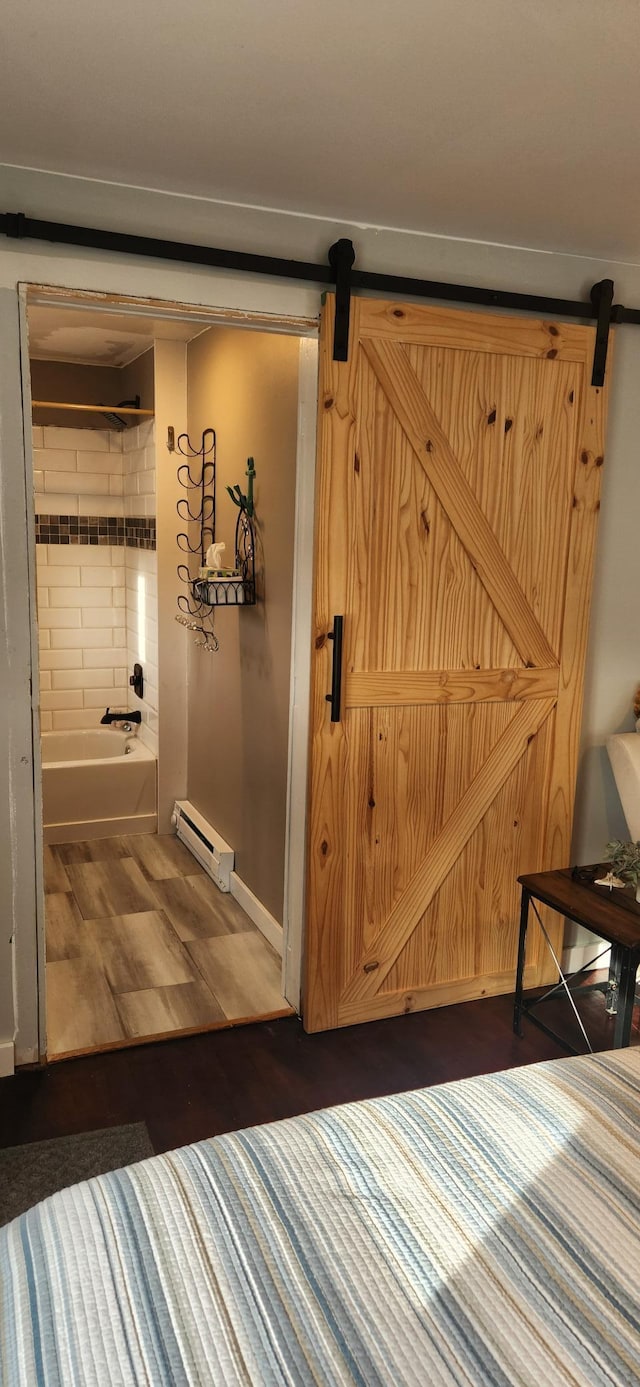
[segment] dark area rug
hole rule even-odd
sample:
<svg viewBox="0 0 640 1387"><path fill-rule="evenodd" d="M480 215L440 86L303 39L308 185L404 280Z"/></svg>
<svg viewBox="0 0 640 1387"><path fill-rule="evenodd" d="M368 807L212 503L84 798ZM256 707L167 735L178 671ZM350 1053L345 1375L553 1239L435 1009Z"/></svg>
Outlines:
<svg viewBox="0 0 640 1387"><path fill-rule="evenodd" d="M154 1154L146 1124L141 1122L0 1149L0 1225L5 1224L53 1193L76 1183L146 1158Z"/></svg>

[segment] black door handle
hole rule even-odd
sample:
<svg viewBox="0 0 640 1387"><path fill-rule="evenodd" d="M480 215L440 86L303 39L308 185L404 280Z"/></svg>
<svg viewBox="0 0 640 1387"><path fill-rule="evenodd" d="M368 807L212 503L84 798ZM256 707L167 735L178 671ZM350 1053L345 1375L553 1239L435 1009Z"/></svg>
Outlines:
<svg viewBox="0 0 640 1387"><path fill-rule="evenodd" d="M328 633L328 639L333 640L332 673L331 692L325 696L327 701L331 703L331 722L336 723L341 720L341 688L342 666L343 622L343 616L335 615L333 619L333 630Z"/></svg>

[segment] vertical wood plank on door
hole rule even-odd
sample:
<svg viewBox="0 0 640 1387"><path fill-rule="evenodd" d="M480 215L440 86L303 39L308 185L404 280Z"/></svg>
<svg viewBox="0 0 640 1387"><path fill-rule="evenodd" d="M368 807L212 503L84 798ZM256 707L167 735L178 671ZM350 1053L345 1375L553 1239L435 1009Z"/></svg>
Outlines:
<svg viewBox="0 0 640 1387"><path fill-rule="evenodd" d="M359 320L358 300L351 305L349 360L346 366L332 361L332 348L335 299L327 295L321 335L321 356L324 364L318 404L320 456L317 476L313 647L314 651L311 686L311 747L309 793L309 876L307 900L313 902L313 944L310 949L307 930L305 1008L311 1029L329 1017L329 1025L336 1025L341 966L340 953L335 947L334 923L343 906L344 886L344 859L340 838L341 801L346 775L346 741L342 724L330 724L326 694L331 686L332 643L328 638L335 614L344 615L349 544L349 486L357 453L356 403Z"/></svg>

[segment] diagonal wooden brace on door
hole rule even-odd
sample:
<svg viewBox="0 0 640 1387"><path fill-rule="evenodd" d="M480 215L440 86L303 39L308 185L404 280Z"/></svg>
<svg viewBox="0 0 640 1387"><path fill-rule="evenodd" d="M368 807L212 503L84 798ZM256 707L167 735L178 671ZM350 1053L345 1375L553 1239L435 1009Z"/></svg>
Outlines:
<svg viewBox="0 0 640 1387"><path fill-rule="evenodd" d="M402 345L366 337L361 342L361 347L436 495L525 665L547 667L558 664L557 659L493 531L470 486Z"/></svg>
<svg viewBox="0 0 640 1387"><path fill-rule="evenodd" d="M376 995L386 977L469 840L527 748L555 706L555 698L523 703L491 751L485 762L443 827L378 933L361 958L357 971L351 978L340 999L341 1003L360 1001Z"/></svg>

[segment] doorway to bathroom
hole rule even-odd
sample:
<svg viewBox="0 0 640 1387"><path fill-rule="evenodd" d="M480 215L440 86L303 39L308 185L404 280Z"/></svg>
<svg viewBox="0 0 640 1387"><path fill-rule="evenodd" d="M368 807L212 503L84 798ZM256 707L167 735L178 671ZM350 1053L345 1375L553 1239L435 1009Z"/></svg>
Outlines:
<svg viewBox="0 0 640 1387"><path fill-rule="evenodd" d="M206 310L29 286L25 296L25 349L31 390L25 388L25 417L30 418L33 467L34 667L39 673L38 710L43 822L43 872L40 926L42 1050L49 1060L292 1013L298 1007L303 897L313 486L317 357L313 323L244 318L242 324Z"/></svg>

